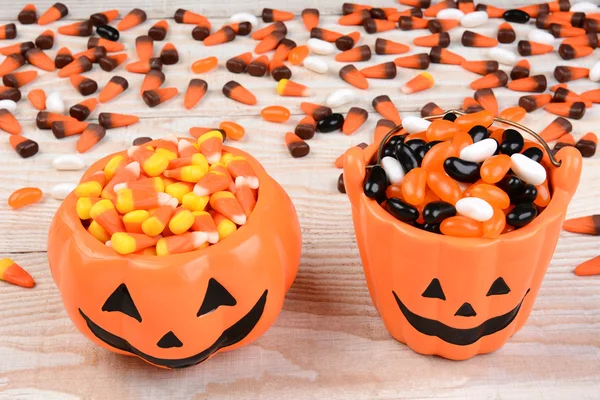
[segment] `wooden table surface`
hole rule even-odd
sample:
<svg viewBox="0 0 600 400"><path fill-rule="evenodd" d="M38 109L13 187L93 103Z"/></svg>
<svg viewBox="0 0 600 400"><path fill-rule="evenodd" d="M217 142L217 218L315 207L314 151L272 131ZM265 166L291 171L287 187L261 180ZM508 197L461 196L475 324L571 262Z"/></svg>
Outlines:
<svg viewBox="0 0 600 400"><path fill-rule="evenodd" d="M125 76L131 84L127 93L98 109L140 115L138 125L109 131L104 141L83 156L88 165L101 156L126 148L138 136L159 137L171 131L184 137L191 126L216 126L224 119L236 121L246 128L246 137L233 145L252 153L289 193L297 209L303 233L303 252L299 273L276 323L262 338L242 349L219 355L202 365L182 370L160 370L132 357L115 355L92 344L75 329L66 314L49 271L46 252L47 229L59 202L46 195L41 203L15 212L5 205L9 194L22 186L37 186L47 192L57 182L77 182L82 172L56 172L50 164L57 155L74 153L76 137L57 141L50 132L35 129L35 111L24 98L16 113L26 136L40 143L40 154L28 160L20 159L8 145L7 134L0 133L0 257L11 257L31 273L38 284L31 291L0 282L0 398L41 398L46 399L103 398L177 399L181 398L294 399L440 398L597 399L600 386L600 278L580 278L571 273L577 264L598 254L598 238L563 233L527 325L498 352L459 363L417 354L389 336L369 297L354 236L348 199L335 189L340 170L334 169L333 160L351 145L372 141L372 133L379 116L370 105L376 95L388 94L404 116L416 114L425 103L433 100L443 108L459 107L464 96L473 95L467 84L478 77L455 66L432 64L430 71L437 82L434 89L407 97L398 88L419 71L399 69L397 78L391 81L370 80L371 89L358 93L357 101L335 111L345 112L353 105L369 110L369 121L354 135L318 134L310 141L311 153L304 159L291 159L282 138L303 117L298 105L302 100L322 102L332 90L350 87L336 76L341 65L327 56L331 71L323 76L292 65L293 79L310 86L314 95L306 99L277 97L273 79L230 74L223 66L227 58L252 49L255 43L248 37L210 49L190 39L191 26L173 24L172 15L179 6L210 16L214 27L219 27L233 12L248 11L258 15L264 6L300 12L304 7L314 6L322 10L321 26L347 33L353 28L336 26L342 0L161 1L140 2L111 0L101 2L68 1L69 19L84 18L92 13L117 6L123 14L136 5L147 10L149 20L123 35L131 61L136 57L132 41L159 19L169 17L168 40L177 46L181 59L178 65L164 67L168 85L184 91L191 76L190 67L192 61L216 54L220 61L218 70L202 75L209 85L209 93L193 111L184 110L182 96L151 110L140 99L139 86L143 76L127 73L123 66L109 74L96 67L87 75L103 86L114 73ZM600 159L585 159L580 187L568 210L568 218L596 213L600 188ZM564 62L555 54L531 57L532 74L545 74L553 85L552 71L556 65L592 66L599 58L597 53L578 62ZM22 93L38 87L62 92L68 107L82 99L71 86L54 74L44 73ZM255 93L259 104L248 108L221 95L222 84L233 78ZM281 104L291 109L293 117L284 125L265 122L258 115L263 106ZM599 106L592 107L581 121L573 121L575 138L597 128L600 118ZM427 31L396 31L364 36L360 43L373 44L376 36L408 43ZM485 59L485 49L466 49L459 44L462 27L450 32L455 43L449 48L472 60ZM25 1L10 1L0 7L0 23L12 22ZM75 51L84 50L87 38L58 37L50 57L63 45ZM524 123L535 129L541 129L555 117L539 110L527 116ZM287 24L291 38L301 45L309 37L298 19ZM498 88L496 92L501 109L515 104L521 94ZM45 27L19 25L17 41L34 39ZM475 31L494 36L500 21L494 19ZM599 86L585 79L570 84L575 92ZM524 39L533 25L514 25L518 39ZM374 5L405 8L390 0L364 1ZM375 56L364 66L392 60L395 56ZM37 1L38 10L44 10L53 0ZM504 8L525 2L512 0L501 2ZM429 50L410 45L413 53ZM51 24L53 30L65 22ZM516 44L504 46L515 50Z"/></svg>

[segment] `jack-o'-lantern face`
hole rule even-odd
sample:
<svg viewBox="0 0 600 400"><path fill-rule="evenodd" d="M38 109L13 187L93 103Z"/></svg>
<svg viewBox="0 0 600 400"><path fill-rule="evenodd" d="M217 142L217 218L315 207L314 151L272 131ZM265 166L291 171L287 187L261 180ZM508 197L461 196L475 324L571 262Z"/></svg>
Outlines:
<svg viewBox="0 0 600 400"><path fill-rule="evenodd" d="M424 335L434 336L448 343L461 346L471 345L483 337L496 333L507 327L516 317L529 290L529 288L519 303L505 313L488 319L478 325L471 328L454 328L440 321L428 318L414 313L404 304L395 291L392 292L399 309L411 326ZM443 290L441 282L435 277L424 290L420 297L442 301L446 301L446 296ZM485 297L506 295L512 291L503 278L499 276L491 285ZM455 310L453 316L459 318L477 317L477 312L469 302L462 302L459 308Z"/></svg>
<svg viewBox="0 0 600 400"><path fill-rule="evenodd" d="M244 339L255 327L262 315L267 301L268 291L266 289L250 310L242 317L225 329L211 346L199 353L182 359L168 359L155 357L138 349L127 339L114 334L92 321L80 307L78 311L92 333L100 340L116 349L135 355L155 365L171 368L180 368L197 364L207 359L213 354L219 350L237 343ZM189 318L201 318L209 314L218 312L223 307L235 307L237 302L234 296L222 285L212 277L208 282L208 287L202 303L198 305L198 312ZM144 324L144 318L140 313L125 283L116 288L103 304L101 310L105 312L121 314L136 321L140 324ZM165 328L165 334L157 338L156 347L162 349L181 348L185 346L174 331Z"/></svg>

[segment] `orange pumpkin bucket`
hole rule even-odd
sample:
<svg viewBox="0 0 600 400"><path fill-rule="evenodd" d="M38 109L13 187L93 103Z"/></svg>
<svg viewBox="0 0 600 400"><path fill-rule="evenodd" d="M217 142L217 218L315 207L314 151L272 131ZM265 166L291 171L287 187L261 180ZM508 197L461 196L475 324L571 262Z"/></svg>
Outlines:
<svg viewBox="0 0 600 400"><path fill-rule="evenodd" d="M257 160L241 150L225 147L225 151L247 159L261 182L257 202L247 222L231 235L215 245L191 252L160 257L148 255L120 255L87 232L76 212L77 197L72 193L66 198L54 216L49 232L48 253L50 268L68 314L77 328L93 342L116 353L136 356L159 367L178 368L199 364L220 352L239 348L255 340L271 326L281 311L285 295L295 279L301 254L301 233L296 211L290 199L281 186L267 174ZM84 174L84 178L102 169L114 154L95 162Z"/></svg>
<svg viewBox="0 0 600 400"><path fill-rule="evenodd" d="M578 185L582 166L581 155L575 147L564 147L552 158L545 154L542 163L548 172L548 180L553 190L551 201L539 216L525 227L501 235L495 239L453 237L431 233L397 220L374 200L367 197L363 189L366 173L366 161L374 158L378 145L374 144L364 150L353 148L346 153L343 176L346 190L351 203L355 232L370 295L388 330L394 338L421 354L436 355L455 360L462 360L497 350L524 325L529 315L555 248L568 205ZM501 122L518 128L536 136L534 132L513 122L497 118L495 122ZM381 149L389 137L401 130L399 125L382 140ZM466 307L473 311L467 314L456 311ZM549 152L547 144L541 140L542 146ZM463 115L460 111L451 110L456 114ZM441 115L426 119L438 119Z"/></svg>

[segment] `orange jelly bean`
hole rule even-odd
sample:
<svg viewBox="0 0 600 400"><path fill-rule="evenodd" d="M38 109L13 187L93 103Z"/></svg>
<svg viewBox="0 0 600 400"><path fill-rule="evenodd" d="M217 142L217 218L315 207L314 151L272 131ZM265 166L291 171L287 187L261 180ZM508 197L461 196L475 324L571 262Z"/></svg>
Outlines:
<svg viewBox="0 0 600 400"><path fill-rule="evenodd" d="M289 60L292 65L301 65L306 57L309 55L309 50L308 46L304 45L303 45L293 48L288 54L288 62Z"/></svg>
<svg viewBox="0 0 600 400"><path fill-rule="evenodd" d="M282 106L268 106L261 111L261 115L264 120L271 122L275 122L280 123L285 122L289 119L290 115L290 111L286 108Z"/></svg>
<svg viewBox="0 0 600 400"><path fill-rule="evenodd" d="M455 153L460 154L460 151L464 148L472 144L473 144L473 140L471 136L466 132L458 131L454 136L452 143Z"/></svg>
<svg viewBox="0 0 600 400"><path fill-rule="evenodd" d="M444 173L444 166L443 168L444 161L449 157L457 155L451 142L444 142L438 144L434 146L427 152L422 161L421 166L424 169L429 173L435 172L439 172Z"/></svg>
<svg viewBox="0 0 600 400"><path fill-rule="evenodd" d="M507 193L506 193L501 189L496 186L488 184L482 183L470 188L470 196L480 198L486 201L495 208L502 209L502 210L508 208L510 204L510 199Z"/></svg>
<svg viewBox="0 0 600 400"><path fill-rule="evenodd" d="M508 155L500 154L501 155L492 156L485 160L481 167L480 171L481 179L487 183L496 183L500 181L506 174L509 170L511 166L511 159Z"/></svg>
<svg viewBox="0 0 600 400"><path fill-rule="evenodd" d="M534 204L540 207L546 207L549 203L551 199L551 194L549 190L547 181L546 181L540 185L536 186L537 191L537 195L535 201L534 199Z"/></svg>
<svg viewBox="0 0 600 400"><path fill-rule="evenodd" d="M454 122L454 123L458 125L459 129L464 132L468 132L472 128L477 125L483 126L487 128L492 124L494 119L494 115L490 112L486 110L483 110L478 112L464 115L458 117Z"/></svg>
<svg viewBox="0 0 600 400"><path fill-rule="evenodd" d="M236 123L229 121L223 121L219 126L220 129L224 130L228 139L235 140L239 140L243 138L245 134L245 129L240 125Z"/></svg>
<svg viewBox="0 0 600 400"><path fill-rule="evenodd" d="M523 107L517 106L513 106L515 107L510 107L504 110L500 113L499 117L505 119L515 122L518 122L522 120L526 115L526 111Z"/></svg>
<svg viewBox="0 0 600 400"><path fill-rule="evenodd" d="M386 198L397 198L401 200L405 200L404 199L402 192L402 184L393 184L389 186L388 186L386 190Z"/></svg>
<svg viewBox="0 0 600 400"><path fill-rule="evenodd" d="M446 219L441 223L440 227L441 233L448 236L463 237L481 237L483 234L483 230L482 223L464 216L454 216Z"/></svg>
<svg viewBox="0 0 600 400"><path fill-rule="evenodd" d="M427 141L443 141L452 139L456 134L460 132L459 128L454 122L447 120L440 119L432 122L427 129L426 134Z"/></svg>
<svg viewBox="0 0 600 400"><path fill-rule="evenodd" d="M405 137L405 142L409 142L408 141L417 139L427 141L426 132L424 131L425 132L420 132L407 135L406 139ZM402 134L402 130L399 134L400 135Z"/></svg>
<svg viewBox="0 0 600 400"><path fill-rule="evenodd" d="M39 202L43 196L43 192L39 188L31 187L26 187L17 190L11 194L8 200L8 204L12 209L17 209Z"/></svg>
<svg viewBox="0 0 600 400"><path fill-rule="evenodd" d="M497 237L501 235L505 228L506 224L506 218L503 211L497 208L494 208L494 213L492 218L482 223L483 237L492 239Z"/></svg>
<svg viewBox="0 0 600 400"><path fill-rule="evenodd" d="M418 167L411 170L406 174L402 183L402 193L405 201L410 204L415 206L421 204L424 200L427 181L427 172L422 168Z"/></svg>
<svg viewBox="0 0 600 400"><path fill-rule="evenodd" d="M197 73L202 73L207 72L217 67L218 63L218 58L213 56L195 61L191 66L192 72Z"/></svg>
<svg viewBox="0 0 600 400"><path fill-rule="evenodd" d="M461 198L462 190L456 181L449 177L445 173L439 172L429 172L427 178L427 184L432 191L442 200L454 205Z"/></svg>

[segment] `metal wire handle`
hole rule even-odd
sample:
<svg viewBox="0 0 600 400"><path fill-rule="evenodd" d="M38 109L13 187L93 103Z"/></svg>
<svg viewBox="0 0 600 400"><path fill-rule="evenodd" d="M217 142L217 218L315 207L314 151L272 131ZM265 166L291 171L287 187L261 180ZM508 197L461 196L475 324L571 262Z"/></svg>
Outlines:
<svg viewBox="0 0 600 400"><path fill-rule="evenodd" d="M556 160L548 144L537 133L526 127L516 122L501 118L495 116L494 121L506 124L526 132L535 138L545 150L549 157L551 164L556 167L560 167L561 161ZM382 154L383 156L383 150L388 141L391 137L402 129L402 124L399 124L384 136L380 144L377 155L377 165L381 164ZM467 114L460 110L448 110L442 114L425 117L423 118L427 120L433 120L440 119L451 113L461 116Z"/></svg>

